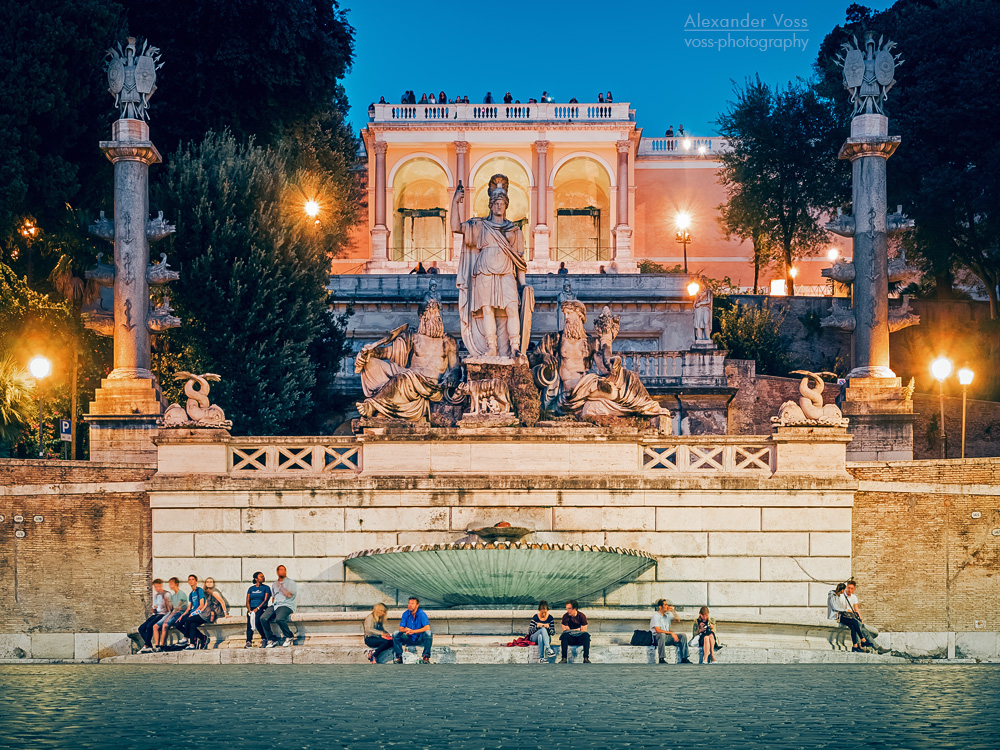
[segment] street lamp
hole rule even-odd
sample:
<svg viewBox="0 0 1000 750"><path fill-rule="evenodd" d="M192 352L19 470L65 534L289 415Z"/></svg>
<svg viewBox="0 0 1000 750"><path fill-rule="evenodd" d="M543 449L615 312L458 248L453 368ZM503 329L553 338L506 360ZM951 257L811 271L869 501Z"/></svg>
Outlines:
<svg viewBox="0 0 1000 750"><path fill-rule="evenodd" d="M945 428L945 417L943 387L944 380L948 378L952 371L952 365L951 361L942 356L934 360L931 364L931 372L934 378L938 380L939 384L940 422L940 427L942 435L942 449L943 453L942 458L947 458L947 438Z"/></svg>
<svg viewBox="0 0 1000 750"><path fill-rule="evenodd" d="M319 204L314 200L307 200L304 205L304 210L307 215L311 218L317 217L320 210Z"/></svg>
<svg viewBox="0 0 1000 750"><path fill-rule="evenodd" d="M51 373L51 363L47 358L40 356L35 356L29 363L28 367L30 374L36 379L36 387L38 391L39 407L38 442L39 458L44 458L44 453L42 439L42 394L39 382Z"/></svg>
<svg viewBox="0 0 1000 750"><path fill-rule="evenodd" d="M692 297L696 297L700 290L700 284L696 281L692 280L686 287L688 294Z"/></svg>
<svg viewBox="0 0 1000 750"><path fill-rule="evenodd" d="M839 250L835 247L831 247L827 252L827 258L831 263L835 263L838 259L840 255Z"/></svg>
<svg viewBox="0 0 1000 750"><path fill-rule="evenodd" d="M966 366L960 369L957 374L960 382L963 388L962 415L961 459L964 459L965 455L966 423L966 408L967 392L968 386L972 383L974 376L974 372Z"/></svg>
<svg viewBox="0 0 1000 750"><path fill-rule="evenodd" d="M675 240L683 245L683 258L684 262L683 269L686 274L688 272L687 253L687 246L691 239L691 235L689 231L691 220L689 215L685 212L679 212L676 217L676 221L677 231L675 236Z"/></svg>

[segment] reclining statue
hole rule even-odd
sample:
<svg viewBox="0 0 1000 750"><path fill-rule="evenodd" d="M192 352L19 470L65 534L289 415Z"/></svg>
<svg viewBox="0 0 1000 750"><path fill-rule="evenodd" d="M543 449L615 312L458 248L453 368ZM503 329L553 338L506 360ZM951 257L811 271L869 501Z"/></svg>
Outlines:
<svg viewBox="0 0 1000 750"><path fill-rule="evenodd" d="M365 400L357 403L358 413L367 418L381 417L414 421L429 421L432 402L441 402L448 387L456 385L460 374L456 340L445 333L438 299L433 292L425 299L416 333L409 332L407 323L401 326L382 339L362 348L355 360L355 372L360 374Z"/></svg>
<svg viewBox="0 0 1000 750"><path fill-rule="evenodd" d="M659 416L668 412L652 399L636 373L624 368L621 357L612 354L612 344L619 331L620 319L606 307L595 322L596 337L590 339L585 331L586 309L582 302L567 299L560 307L565 321L562 332L546 335L532 354L533 373L537 385L542 392L542 408L554 413L571 415L586 420L597 417Z"/></svg>

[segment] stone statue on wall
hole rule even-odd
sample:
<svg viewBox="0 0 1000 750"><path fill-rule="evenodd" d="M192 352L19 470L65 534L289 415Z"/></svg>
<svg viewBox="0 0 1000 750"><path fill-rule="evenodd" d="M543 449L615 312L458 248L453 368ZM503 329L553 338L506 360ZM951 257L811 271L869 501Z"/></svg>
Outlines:
<svg viewBox="0 0 1000 750"><path fill-rule="evenodd" d="M445 333L439 299L433 290L424 300L416 333L408 332L408 325L404 324L379 341L365 346L357 355L355 361L355 372L360 374L365 400L356 404L362 417L372 418L379 417L412 421L429 421L431 402L440 402L449 386L456 385L460 375L457 343L453 337Z"/></svg>
<svg viewBox="0 0 1000 750"><path fill-rule="evenodd" d="M175 427L200 427L228 429L232 427L232 421L226 420L224 412L218 405L211 404L208 396L210 388L209 381L214 382L221 380L219 375L211 373L199 375L182 371L174 374L175 381L187 379L184 389L185 394L188 398L185 407L175 404L170 405L164 413L161 425L166 428Z"/></svg>
<svg viewBox="0 0 1000 750"><path fill-rule="evenodd" d="M843 69L844 86L850 93L850 100L853 105L852 116L863 114L885 114L883 104L887 97L887 93L895 83L894 74L895 67L904 63L900 55L893 55L891 50L896 46L895 42L883 43L883 36L875 44L873 32L866 32L863 51L854 36L853 44L846 42L841 45L842 53L836 56L835 60Z"/></svg>
<svg viewBox="0 0 1000 750"><path fill-rule="evenodd" d="M799 370L791 373L803 376L799 387L800 397L799 402L789 401L783 403L777 416L771 419L772 424L783 427L790 426L824 426L847 427L849 421L844 418L840 409L834 404L824 404L822 395L825 384L823 378L825 376L836 378L836 374L828 372L814 373L809 371Z"/></svg>
<svg viewBox="0 0 1000 750"><path fill-rule="evenodd" d="M612 355L612 345L620 329L620 319L605 308L595 323L596 337L589 338L585 329L586 309L582 302L567 299L561 306L565 322L562 332L546 335L533 353L535 383L542 392L542 407L556 414L568 414L585 420L600 417L659 416L668 413L648 395L637 374L624 368L621 356Z"/></svg>
<svg viewBox="0 0 1000 750"><path fill-rule="evenodd" d="M459 290L459 309L463 342L473 357L500 357L518 359L530 342L531 319L534 306L534 290L524 282L527 269L523 234L519 225L506 219L506 213L509 203L507 177L498 173L491 178L488 188L490 215L460 222L458 205L464 201L464 188L460 183L454 195L450 214L452 231L463 235L456 285Z"/></svg>
<svg viewBox="0 0 1000 750"><path fill-rule="evenodd" d="M712 331L713 293L703 277L698 281L699 289L696 295L693 304L694 348L709 348L713 346L711 337Z"/></svg>
<svg viewBox="0 0 1000 750"><path fill-rule="evenodd" d="M151 46L145 40L141 46L141 50L137 50L136 39L129 36L124 50L120 43L114 48L107 51L107 72L110 92L115 98L115 103L120 111L120 119L131 119L146 120L149 100L156 89L156 70L162 66L159 49Z"/></svg>

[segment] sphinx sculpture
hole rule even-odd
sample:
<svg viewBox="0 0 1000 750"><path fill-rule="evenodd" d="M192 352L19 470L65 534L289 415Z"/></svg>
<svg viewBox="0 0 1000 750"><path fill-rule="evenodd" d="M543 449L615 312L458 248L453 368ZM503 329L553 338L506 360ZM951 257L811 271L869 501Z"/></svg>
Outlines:
<svg viewBox="0 0 1000 750"><path fill-rule="evenodd" d="M175 427L198 427L230 429L233 421L226 419L223 409L217 405L211 404L208 396L210 388L209 381L217 382L221 379L219 375L212 373L197 375L189 372L181 371L174 374L175 381L187 379L184 389L187 400L185 407L172 403L166 410L161 420L161 425L166 428Z"/></svg>
<svg viewBox="0 0 1000 750"><path fill-rule="evenodd" d="M620 326L620 319L605 308L595 322L596 337L590 338L585 330L586 307L578 300L568 299L560 304L564 322L563 331L546 335L532 354L533 372L536 384L542 392L542 407L552 413L570 415L585 420L603 417L661 416L668 413L649 394L636 373L626 369L620 356L612 355L612 345Z"/></svg>
<svg viewBox="0 0 1000 750"><path fill-rule="evenodd" d="M782 427L795 426L824 426L847 427L849 420L843 417L841 410L834 404L823 404L824 376L837 377L834 373L825 372L817 373L801 370L791 372L803 376L799 386L800 398L798 402L788 401L782 404L778 416L770 418L773 425Z"/></svg>
<svg viewBox="0 0 1000 750"><path fill-rule="evenodd" d="M364 347L355 357L355 372L360 374L365 400L356 404L361 417L372 418L380 417L413 421L429 421L432 402L441 402L448 387L456 385L460 375L457 343L453 337L445 333L435 282L430 293L424 298L417 331L413 333L408 330L408 324L399 327L382 339Z"/></svg>

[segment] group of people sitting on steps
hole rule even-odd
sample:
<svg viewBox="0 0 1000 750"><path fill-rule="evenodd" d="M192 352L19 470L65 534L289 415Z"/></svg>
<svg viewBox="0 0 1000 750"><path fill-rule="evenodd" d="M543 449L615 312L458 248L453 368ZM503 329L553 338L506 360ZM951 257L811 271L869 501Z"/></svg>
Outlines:
<svg viewBox="0 0 1000 750"><path fill-rule="evenodd" d="M363 621L364 643L368 647L367 658L372 664L377 663L381 654L392 648L395 663L403 664L406 647L422 648L421 663L430 663L432 640L429 618L416 597L411 597L396 632L390 632L387 622L388 611L385 604L377 603ZM688 652L688 639L685 635L672 632L670 626L676 615L673 607L663 598L656 602L649 629L652 644L657 647L659 663L666 664L666 648L672 646L677 648L678 663L691 663ZM587 617L579 608L576 599L565 602L565 611L560 621L561 663L568 663L569 647L582 646L584 663L590 663L591 636ZM555 617L550 613L548 602L543 600L538 603L538 610L530 619L524 640L538 646L538 663L546 663L555 658L556 653L551 644L555 636ZM716 625L707 607L702 607L693 627L692 637L697 638L707 664L715 661L716 637Z"/></svg>
<svg viewBox="0 0 1000 750"><path fill-rule="evenodd" d="M152 581L152 601L151 614L137 630L144 644L139 653L184 649L191 650L207 647L208 638L200 629L203 625L211 624L228 615L229 606L211 577L205 579L204 586L200 586L196 575L188 575L189 593L181 592L179 578L170 577L165 591L162 579ZM253 573L253 584L248 589L246 599L247 625L245 648L251 649L254 629L261 635L261 648L290 647L295 638L287 622L297 607L297 583L288 577L284 564L276 568L276 579L271 586L265 585L265 575L260 571ZM178 642L168 645L167 638L171 627L177 630L184 636ZM275 625L281 633L275 634Z"/></svg>

